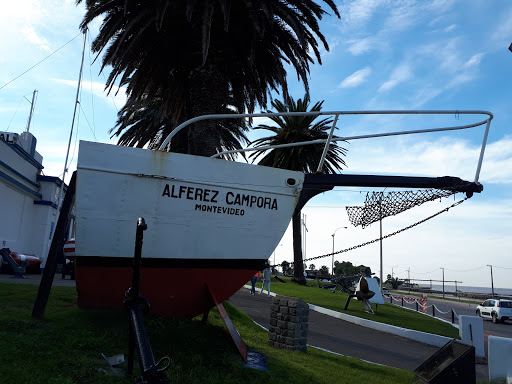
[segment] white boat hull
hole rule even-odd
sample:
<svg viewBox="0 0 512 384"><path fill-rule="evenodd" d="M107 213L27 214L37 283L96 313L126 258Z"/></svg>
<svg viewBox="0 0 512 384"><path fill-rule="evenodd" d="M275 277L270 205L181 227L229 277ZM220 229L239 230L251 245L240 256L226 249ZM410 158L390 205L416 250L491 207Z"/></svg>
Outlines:
<svg viewBox="0 0 512 384"><path fill-rule="evenodd" d="M165 287L165 279L179 279L176 274L190 274L188 283L203 286L205 282L201 268L219 274L221 270L241 271L241 280L223 294L234 293L267 260L287 229L301 191L304 177L303 173L201 157L81 141L77 168L76 223L77 286L80 302L87 306L94 306L94 300L103 301L97 294L111 290L128 289L131 283L127 278L133 256L137 218L144 217L149 229L144 232L143 267L158 272L146 281L143 268L142 287L149 284L161 290L163 296L173 297L169 304L176 304L181 294L187 300L200 301L204 299L177 292L179 287ZM115 279L122 269L124 278L113 289L112 282L102 280ZM97 306L114 306L110 299ZM174 310L168 313L172 316L180 311ZM151 303L158 299L149 297ZM198 308L198 314L205 308ZM188 311L188 316L195 311Z"/></svg>

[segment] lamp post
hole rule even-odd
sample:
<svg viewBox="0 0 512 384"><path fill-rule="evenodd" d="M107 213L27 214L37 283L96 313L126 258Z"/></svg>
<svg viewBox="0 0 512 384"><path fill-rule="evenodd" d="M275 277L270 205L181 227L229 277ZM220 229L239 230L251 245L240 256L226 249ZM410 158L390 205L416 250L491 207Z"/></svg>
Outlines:
<svg viewBox="0 0 512 384"><path fill-rule="evenodd" d="M493 299L495 295L494 294L493 276L492 265L486 265L490 267L491 275L491 280L492 294Z"/></svg>
<svg viewBox="0 0 512 384"><path fill-rule="evenodd" d="M335 235L337 231L338 230L344 228L342 229L347 229L346 225L341 227L337 228L332 235L331 235L333 239L332 248L332 265L331 274L333 278L334 276L334 249L335 239Z"/></svg>
<svg viewBox="0 0 512 384"><path fill-rule="evenodd" d="M442 292L443 296L442 296L444 299L445 295L444 279L444 269L443 267L439 268L442 269Z"/></svg>
<svg viewBox="0 0 512 384"><path fill-rule="evenodd" d="M276 266L275 255L276 257L276 250L278 246L282 246L283 245L282 243L280 244L279 245L275 247L273 254L273 268L275 272L276 270L276 276L277 274L277 270L275 266Z"/></svg>

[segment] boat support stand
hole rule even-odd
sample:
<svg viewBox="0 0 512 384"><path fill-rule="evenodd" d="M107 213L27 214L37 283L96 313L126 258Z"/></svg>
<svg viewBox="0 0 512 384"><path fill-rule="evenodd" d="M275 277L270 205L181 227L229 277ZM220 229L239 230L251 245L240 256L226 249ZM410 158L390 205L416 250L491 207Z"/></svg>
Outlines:
<svg viewBox="0 0 512 384"><path fill-rule="evenodd" d="M138 359L142 377L136 379L136 384L158 384L171 383L164 372L170 367L170 357L163 357L157 364L155 362L147 333L144 325L143 312L150 310L148 300L139 294L140 288L141 260L141 253L143 241L143 231L147 229L147 225L143 218L139 218L137 224L134 261L133 269L132 286L125 294L124 305L129 310L130 318L129 344L128 363L128 374L132 376L133 372L135 345L137 346ZM164 362L168 362L165 366L161 366Z"/></svg>

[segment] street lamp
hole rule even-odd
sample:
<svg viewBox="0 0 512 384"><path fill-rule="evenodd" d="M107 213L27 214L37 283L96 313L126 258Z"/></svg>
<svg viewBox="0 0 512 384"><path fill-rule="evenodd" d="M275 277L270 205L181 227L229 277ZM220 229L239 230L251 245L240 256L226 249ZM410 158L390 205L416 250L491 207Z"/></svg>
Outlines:
<svg viewBox="0 0 512 384"><path fill-rule="evenodd" d="M280 244L279 245L275 247L273 254L273 260L274 258L273 262L274 270L277 271L276 266L275 268L276 264L275 258L276 254L276 250L278 246L282 246L283 245L282 243Z"/></svg>
<svg viewBox="0 0 512 384"><path fill-rule="evenodd" d="M334 276L334 251L335 235L337 231L338 230L344 228L342 229L347 229L346 225L341 227L337 228L332 235L331 235L333 239L332 248L332 265L331 274L333 278Z"/></svg>
<svg viewBox="0 0 512 384"><path fill-rule="evenodd" d="M445 289L444 282L445 284L444 275L444 269L443 267L439 268L442 269L442 289L443 299L445 296Z"/></svg>
<svg viewBox="0 0 512 384"><path fill-rule="evenodd" d="M494 291L493 278L492 265L486 265L490 267L491 274L491 278L492 294L493 299L494 297Z"/></svg>

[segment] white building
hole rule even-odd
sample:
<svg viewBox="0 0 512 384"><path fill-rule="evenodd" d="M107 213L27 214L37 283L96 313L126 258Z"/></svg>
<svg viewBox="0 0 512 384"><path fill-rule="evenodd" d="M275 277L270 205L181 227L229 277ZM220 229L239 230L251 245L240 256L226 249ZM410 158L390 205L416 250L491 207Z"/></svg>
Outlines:
<svg viewBox="0 0 512 384"><path fill-rule="evenodd" d="M8 248L14 252L39 256L43 261L41 267L44 267L58 218L57 214L59 190L62 184L62 179L55 177L41 175L43 157L36 150L36 139L29 131L18 134L10 132L0 132L0 248ZM61 196L64 196L65 188Z"/></svg>

